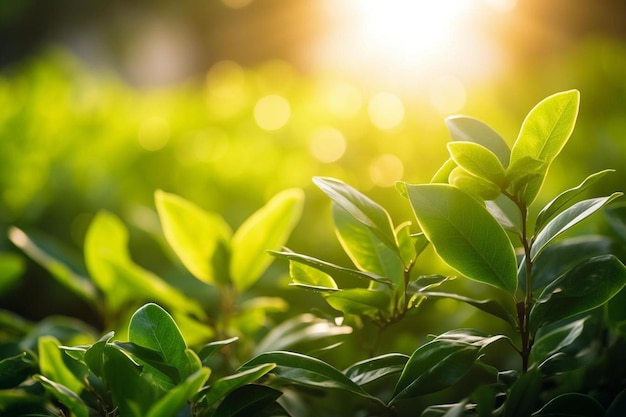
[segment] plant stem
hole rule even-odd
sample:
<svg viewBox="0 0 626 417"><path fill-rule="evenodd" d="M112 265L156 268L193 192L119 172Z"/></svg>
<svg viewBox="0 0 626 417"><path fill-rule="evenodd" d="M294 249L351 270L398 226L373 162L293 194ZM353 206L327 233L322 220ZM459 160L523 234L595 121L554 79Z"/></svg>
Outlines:
<svg viewBox="0 0 626 417"><path fill-rule="evenodd" d="M524 250L525 274L525 285L524 300L523 304L518 305L518 315L522 345L521 353L522 357L522 372L527 372L530 353L533 342L532 337L530 333L529 322L530 311L532 306L532 271L533 263L531 257L532 239L528 237L527 224L528 210L525 205L520 205L522 220L522 236L521 238Z"/></svg>

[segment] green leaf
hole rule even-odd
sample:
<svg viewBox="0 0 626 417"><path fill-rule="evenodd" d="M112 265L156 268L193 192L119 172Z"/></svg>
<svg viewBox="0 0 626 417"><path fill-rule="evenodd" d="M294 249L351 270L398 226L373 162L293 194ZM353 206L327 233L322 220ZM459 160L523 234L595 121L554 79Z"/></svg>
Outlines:
<svg viewBox="0 0 626 417"><path fill-rule="evenodd" d="M277 406L276 400L282 395L281 391L274 389L270 387L256 384L249 384L238 388L229 394L220 404L213 415L223 417L240 417L259 416L259 412L272 407ZM272 416L287 415L285 411L281 409L281 414L271 414ZM245 398L245 402L241 400Z"/></svg>
<svg viewBox="0 0 626 417"><path fill-rule="evenodd" d="M363 397L372 398L359 386L340 371L325 362L315 358L297 353L284 351L274 351L272 352L262 353L241 366L239 370L245 370L256 366L260 364L275 364L276 366L272 371L273 374L282 379L298 384L327 389L339 389L348 391Z"/></svg>
<svg viewBox="0 0 626 417"><path fill-rule="evenodd" d="M34 375L33 379L41 383L45 390L52 394L55 398L69 409L75 417L88 417L89 414L87 406L77 393L62 384L49 379L42 375Z"/></svg>
<svg viewBox="0 0 626 417"><path fill-rule="evenodd" d="M626 242L626 203L620 202L607 207L604 211L609 224L613 230L620 238L624 242Z"/></svg>
<svg viewBox="0 0 626 417"><path fill-rule="evenodd" d="M549 222L536 237L531 248L531 259L533 262L536 258L547 245L558 236L567 230L588 217L600 209L613 200L624 194L620 192L616 192L606 197L597 198L585 200L577 203L566 210L560 213Z"/></svg>
<svg viewBox="0 0 626 417"><path fill-rule="evenodd" d="M439 256L449 265L464 275L471 279L501 288L511 293L515 292L517 285L517 263L513 247L504 230L480 203L462 191L452 186L443 184L429 184L427 185L411 185L407 186L412 206L421 228L434 247Z"/></svg>
<svg viewBox="0 0 626 417"><path fill-rule="evenodd" d="M203 365L208 365L208 361L220 350L225 347L237 341L238 339L237 337L233 337L228 339L217 341L212 342L207 344L202 347L198 353Z"/></svg>
<svg viewBox="0 0 626 417"><path fill-rule="evenodd" d="M477 119L465 116L453 116L446 119L445 122L453 141L457 141L472 142L483 146L496 155L501 165L505 168L509 163L511 152L508 145L505 141L498 133L485 123Z"/></svg>
<svg viewBox="0 0 626 417"><path fill-rule="evenodd" d="M85 353L84 358L85 362L91 371L97 376L101 378L103 377L103 365L104 357L103 357L105 345L113 338L114 334L115 333L111 331L104 335L96 342L89 347Z"/></svg>
<svg viewBox="0 0 626 417"><path fill-rule="evenodd" d="M372 273L365 271L360 271L335 265L331 263L311 257L307 255L300 254L289 251L278 252L270 251L269 253L276 257L303 264L321 271L331 276L335 279L363 279L391 285L392 283L388 278Z"/></svg>
<svg viewBox="0 0 626 417"><path fill-rule="evenodd" d="M173 367L178 370L178 378L174 381L176 384L187 378L191 373L192 369L189 369L189 362L185 352L187 346L184 339L172 317L164 309L153 303L148 303L136 311L131 318L129 325L129 341L138 345L158 352L162 357L165 364Z"/></svg>
<svg viewBox="0 0 626 417"><path fill-rule="evenodd" d="M4 356L0 361L0 390L12 388L17 386L34 373L38 372L38 368L34 354L20 349L20 353L10 356Z"/></svg>
<svg viewBox="0 0 626 417"><path fill-rule="evenodd" d="M39 365L41 373L46 377L66 387L71 391L80 395L84 387L82 382L65 364L63 358L63 351L59 348L60 343L54 336L40 336L38 343Z"/></svg>
<svg viewBox="0 0 626 417"><path fill-rule="evenodd" d="M500 193L494 200L486 201L485 203L488 211L504 229L514 233L520 237L522 234L522 221L520 209L513 201Z"/></svg>
<svg viewBox="0 0 626 417"><path fill-rule="evenodd" d="M520 376L510 389L507 396L502 416L505 417L528 417L535 409L541 389L541 374L535 370L531 370Z"/></svg>
<svg viewBox="0 0 626 417"><path fill-rule="evenodd" d="M397 250L397 245L391 219L387 211L375 202L352 187L334 178L320 177L314 177L313 181L320 189L338 205L348 212L357 220L369 228L391 249Z"/></svg>
<svg viewBox="0 0 626 417"><path fill-rule="evenodd" d="M356 363L344 370L345 375L358 385L362 386L389 376L401 373L409 359L407 355L396 353L391 353L367 359Z"/></svg>
<svg viewBox="0 0 626 417"><path fill-rule="evenodd" d="M115 346L111 344L107 344L104 348L104 357L103 370L104 378L110 390L112 398L118 409L119 415L127 417L145 417L152 406L153 406L164 393L152 381L141 376L141 366L133 361Z"/></svg>
<svg viewBox="0 0 626 417"><path fill-rule="evenodd" d="M507 188L515 197L521 201L524 201L524 194L529 182L542 178L544 174L545 161L535 159L529 156L525 156L515 161L506 169L506 178Z"/></svg>
<svg viewBox="0 0 626 417"><path fill-rule="evenodd" d="M561 193L547 204L538 215L535 226L535 233L537 233L546 225L548 221L561 211L572 200L609 173L614 172L612 169L607 169L588 176L584 181L577 186Z"/></svg>
<svg viewBox="0 0 626 417"><path fill-rule="evenodd" d="M515 165L515 163L523 158L528 157L545 162L540 177L531 179L527 184L523 196L525 205L530 205L537 195L541 187L547 172L552 162L560 152L569 138L574 128L578 112L580 94L576 89L564 92L558 93L546 98L536 105L529 113L523 123L519 134L511 150L511 165Z"/></svg>
<svg viewBox="0 0 626 417"><path fill-rule="evenodd" d="M361 288L352 288L333 292L324 296L329 305L345 314L350 314L374 316L381 312L386 312L390 307L391 299L388 293L380 290L367 289Z"/></svg>
<svg viewBox="0 0 626 417"><path fill-rule="evenodd" d="M485 147L479 144L473 142L457 141L448 143L447 147L451 157L459 167L464 169L471 174L499 186L503 185L505 178L505 173L503 165L495 154Z"/></svg>
<svg viewBox="0 0 626 417"><path fill-rule="evenodd" d="M94 305L98 302L98 292L93 283L79 272L76 267L71 266L70 264L51 253L24 232L16 227L9 228L9 239L18 247L32 259L47 270L59 282L84 300ZM0 282L4 281L0 277Z"/></svg>
<svg viewBox="0 0 626 417"><path fill-rule="evenodd" d="M457 165L452 159L448 159L437 171L433 176L430 183L440 183L447 184L449 180L450 175ZM398 189L400 190L403 195L405 190L398 185ZM398 184L404 184L403 182Z"/></svg>
<svg viewBox="0 0 626 417"><path fill-rule="evenodd" d="M232 249L232 255L230 267L230 273L234 284L239 291L243 291L255 282L267 268L273 259L266 254L267 249L279 250L285 243L300 217L303 209L304 193L299 189L290 189L277 194L264 206L247 219L238 229L233 236L231 245Z"/></svg>
<svg viewBox="0 0 626 417"><path fill-rule="evenodd" d="M567 393L558 396L550 401L537 412L533 414L533 417L591 417L604 416L605 411L598 401L589 396L577 393Z"/></svg>
<svg viewBox="0 0 626 417"><path fill-rule="evenodd" d="M475 196L482 200L491 200L496 198L500 193L500 188L496 185L488 180L476 176L470 173L461 167L456 167L450 174L448 183L462 190L470 195Z"/></svg>
<svg viewBox="0 0 626 417"><path fill-rule="evenodd" d="M265 352L291 348L296 345L328 337L348 334L352 333L352 328L348 326L336 325L326 320L316 317L311 314L302 314L291 318L272 328L264 338L256 344L254 351L255 355Z"/></svg>
<svg viewBox="0 0 626 417"><path fill-rule="evenodd" d="M590 259L582 263L555 280L544 289L531 311L530 318L530 326L533 331L545 325L591 310L604 304L622 289L626 284L626 267L613 255L602 255Z"/></svg>
<svg viewBox="0 0 626 417"><path fill-rule="evenodd" d="M477 300L454 293L434 292L425 291L420 293L426 297L437 298L444 298L453 299L470 305L478 309L501 319L505 321L514 327L517 325L517 320L515 306L512 299L508 297L505 299L510 301L506 307L503 303L504 300L494 299Z"/></svg>
<svg viewBox="0 0 626 417"><path fill-rule="evenodd" d="M272 363L262 363L258 365L244 368L246 369L240 368L235 374L218 379L206 392L204 402L207 407L211 407L219 400L236 389L250 383L254 382L267 373L274 369L276 365Z"/></svg>
<svg viewBox="0 0 626 417"><path fill-rule="evenodd" d="M331 276L320 270L296 261L289 261L289 272L293 282L291 285L312 289L318 291L332 292L338 290L338 286Z"/></svg>
<svg viewBox="0 0 626 417"><path fill-rule="evenodd" d="M170 390L150 408L147 417L176 417L183 408L198 392L207 380L212 372L207 368L201 368L189 376L180 384Z"/></svg>
<svg viewBox="0 0 626 417"><path fill-rule="evenodd" d="M395 288L402 288L404 280L404 265L399 255L399 249L392 250L370 229L357 220L348 212L336 204L332 204L332 210L334 223L338 238L344 250L358 269L362 271L368 271L387 278L393 282ZM374 289L382 284L372 282L370 286Z"/></svg>
<svg viewBox="0 0 626 417"><path fill-rule="evenodd" d="M208 283L227 283L229 278L215 273L213 266L213 259L220 244L224 247L228 247L232 233L230 227L219 215L207 212L196 205L178 196L158 190L155 194L156 207L162 225L163 231L167 241L186 268L197 278Z"/></svg>
<svg viewBox="0 0 626 417"><path fill-rule="evenodd" d="M564 326L559 327L546 334L541 336L533 345L531 353L531 358L535 363L540 364L551 356L559 352L576 341L582 333L586 322L587 318L577 320Z"/></svg>
<svg viewBox="0 0 626 417"><path fill-rule="evenodd" d="M618 394L608 408L606 413L603 417L619 417L623 416L624 412L626 409L626 388Z"/></svg>
<svg viewBox="0 0 626 417"><path fill-rule="evenodd" d="M602 236L587 235L578 237L568 238L550 245L542 251L541 255L537 257L533 264L532 273L532 290L535 291L544 287L554 280L568 271L578 264L592 257L607 254L614 254L619 257L626 256L626 251L610 238ZM520 287L525 288L525 274L526 268L525 263L522 263L519 270Z"/></svg>
<svg viewBox="0 0 626 417"><path fill-rule="evenodd" d="M389 403L390 405L400 400L419 396L441 390L450 386L459 381L471 368L478 357L481 348L470 343L448 340L439 340L435 339L418 348L410 357L395 387L392 398Z"/></svg>

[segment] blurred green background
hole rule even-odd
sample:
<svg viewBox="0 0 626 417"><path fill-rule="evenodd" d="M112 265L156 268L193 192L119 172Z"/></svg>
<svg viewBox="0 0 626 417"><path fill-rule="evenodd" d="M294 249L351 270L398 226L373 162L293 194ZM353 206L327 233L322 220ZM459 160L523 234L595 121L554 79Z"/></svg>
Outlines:
<svg viewBox="0 0 626 417"><path fill-rule="evenodd" d="M487 122L511 144L527 112L541 99L557 91L579 88L582 100L577 127L566 148L554 164L537 205L603 168L617 168L617 173L595 187L594 194L625 189L623 165L626 155L626 3L620 1L456 0L439 1L222 0L177 2L159 1L2 1L0 7L0 252L19 252L6 237L10 225L45 236L80 258L86 229L97 210L108 210L120 216L131 230L131 251L138 264L165 276L171 265L154 236L160 233L152 198L157 188L181 195L208 210L218 212L236 227L275 193L290 186L304 188L307 197L304 216L289 242L290 249L347 265L333 233L328 199L311 184L313 175L332 176L349 183L387 208L396 223L412 219L406 202L394 189L395 181L426 182L446 158L445 143L450 139L443 120L453 114L467 114ZM35 265L29 263L23 279L2 287L0 306L34 320L53 314L66 314L96 321L92 311ZM275 264L270 288L260 283L257 292L274 291L300 301L292 308L305 310L322 305L316 295L287 288L285 264ZM602 218L574 229L573 234L602 228ZM464 311L460 306L442 303L434 309ZM422 266L427 274L440 267L435 260ZM433 317L423 318L424 331L432 331ZM461 322L471 319L468 313L455 319ZM439 323L443 328L461 324Z"/></svg>

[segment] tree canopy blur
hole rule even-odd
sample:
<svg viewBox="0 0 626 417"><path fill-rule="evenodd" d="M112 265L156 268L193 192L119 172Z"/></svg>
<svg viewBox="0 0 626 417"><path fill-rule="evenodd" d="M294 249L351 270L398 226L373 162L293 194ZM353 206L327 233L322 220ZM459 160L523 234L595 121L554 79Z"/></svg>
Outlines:
<svg viewBox="0 0 626 417"><path fill-rule="evenodd" d="M510 144L522 119L535 101L556 91L578 88L583 96L579 122L569 146L551 171L562 182L548 184L545 193L578 184L587 174L606 167L621 168L626 152L622 138L626 132L626 84L625 4L616 0L570 2L525 0L377 1L373 0L289 2L250 0L171 2L94 2L26 0L0 3L0 199L1 251L13 251L5 232L11 224L58 239L79 254L85 231L95 212L104 208L121 216L133 230L131 245L137 260L158 269L157 219L152 198L156 188L176 193L224 216L231 224L238 224L272 195L288 187L302 187L308 195L305 210L308 222L297 227L289 245L295 249L331 258L340 256L329 225L328 201L310 184L315 174L341 178L374 198L397 199L396 213L406 209L394 188L395 181L427 181L446 158L444 143L449 140L443 119L458 112L490 121ZM25 296L35 306L39 297L31 288L45 288L47 304L26 313L36 316L70 310L63 290L37 278L39 271L33 266L33 273L0 299L3 305L20 311ZM623 189L622 173L602 185L606 190Z"/></svg>

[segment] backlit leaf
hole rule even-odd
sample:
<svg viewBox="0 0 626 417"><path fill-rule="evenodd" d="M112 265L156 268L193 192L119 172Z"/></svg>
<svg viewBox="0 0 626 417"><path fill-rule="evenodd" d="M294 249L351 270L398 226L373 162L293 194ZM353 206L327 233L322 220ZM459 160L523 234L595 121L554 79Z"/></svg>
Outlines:
<svg viewBox="0 0 626 417"><path fill-rule="evenodd" d="M367 289L361 288L351 288L327 294L325 298L329 305L338 310L346 314L367 315L374 315L380 312L384 312L388 310L390 306L391 299L388 293L380 290Z"/></svg>
<svg viewBox="0 0 626 417"><path fill-rule="evenodd" d="M174 417L178 416L180 412L197 393L207 380L212 372L207 368L201 368L187 378L180 384L170 390L151 407L146 417Z"/></svg>
<svg viewBox="0 0 626 417"><path fill-rule="evenodd" d="M506 168L509 163L511 152L508 145L502 137L491 127L480 120L471 117L463 116L453 116L446 119L445 122L453 141L460 141L473 142L483 146L496 155L502 166Z"/></svg>
<svg viewBox="0 0 626 417"><path fill-rule="evenodd" d="M443 184L429 184L425 185L408 185L407 188L412 206L421 228L441 258L452 267L468 278L501 288L513 293L517 286L517 263L513 247L505 231L479 202L462 191L452 186Z"/></svg>
<svg viewBox="0 0 626 417"><path fill-rule="evenodd" d="M409 356L396 353L391 353L367 359L356 363L344 370L344 374L357 384L362 386L369 383L379 380L388 376L401 373L409 359Z"/></svg>
<svg viewBox="0 0 626 417"><path fill-rule="evenodd" d="M262 363L257 365L239 369L235 374L220 378L212 384L205 394L204 403L209 407L228 394L238 388L256 381L261 377L269 372L277 366L273 363Z"/></svg>
<svg viewBox="0 0 626 417"><path fill-rule="evenodd" d="M457 165L473 175L500 186L504 184L505 172L502 164L494 153L485 147L473 142L456 141L446 144L452 158Z"/></svg>

